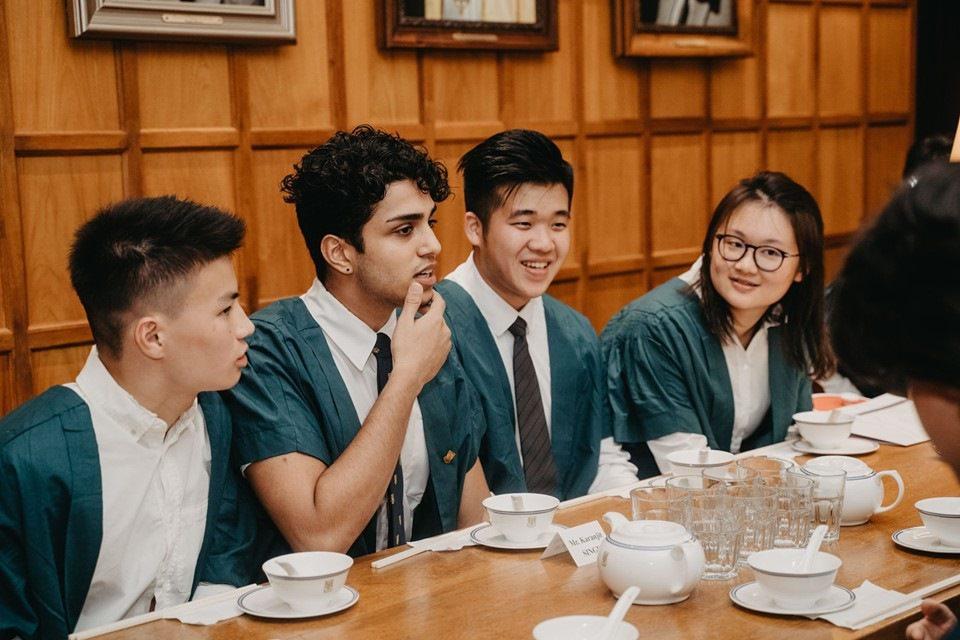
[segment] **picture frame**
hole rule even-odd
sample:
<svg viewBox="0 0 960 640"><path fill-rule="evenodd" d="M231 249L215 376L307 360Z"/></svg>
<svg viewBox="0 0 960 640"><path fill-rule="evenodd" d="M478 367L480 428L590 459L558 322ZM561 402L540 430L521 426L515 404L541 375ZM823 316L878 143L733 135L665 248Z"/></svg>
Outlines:
<svg viewBox="0 0 960 640"><path fill-rule="evenodd" d="M216 0L67 0L69 36L80 39L116 39L224 42L247 44L294 43L296 39L295 30L294 0L220 0L229 4L218 4Z"/></svg>
<svg viewBox="0 0 960 640"><path fill-rule="evenodd" d="M748 56L752 54L755 40L755 3L751 0L614 0L614 41L615 54L622 57L668 57L672 58Z"/></svg>
<svg viewBox="0 0 960 640"><path fill-rule="evenodd" d="M380 47L387 49L431 49L552 51L558 49L557 20L557 0L381 0L377 15Z"/></svg>

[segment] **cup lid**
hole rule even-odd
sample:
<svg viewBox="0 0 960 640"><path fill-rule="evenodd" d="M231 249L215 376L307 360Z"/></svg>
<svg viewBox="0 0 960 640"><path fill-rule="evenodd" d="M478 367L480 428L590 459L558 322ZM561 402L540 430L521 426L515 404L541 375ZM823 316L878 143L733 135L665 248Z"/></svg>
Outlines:
<svg viewBox="0 0 960 640"><path fill-rule="evenodd" d="M629 521L617 527L609 536L611 541L622 546L634 548L656 548L673 546L689 540L690 534L684 526L678 523L656 520L639 520L635 521Z"/></svg>
<svg viewBox="0 0 960 640"><path fill-rule="evenodd" d="M851 480L869 476L874 473L873 469L863 461L853 457L847 456L828 456L819 457L809 461L803 465L805 469L813 471L821 470L836 471L842 470L847 472L847 479Z"/></svg>
<svg viewBox="0 0 960 640"><path fill-rule="evenodd" d="M701 449L690 449L675 451L667 455L667 460L672 464L680 466L693 467L706 467L721 466L727 464L735 458L734 454L724 451L705 448Z"/></svg>

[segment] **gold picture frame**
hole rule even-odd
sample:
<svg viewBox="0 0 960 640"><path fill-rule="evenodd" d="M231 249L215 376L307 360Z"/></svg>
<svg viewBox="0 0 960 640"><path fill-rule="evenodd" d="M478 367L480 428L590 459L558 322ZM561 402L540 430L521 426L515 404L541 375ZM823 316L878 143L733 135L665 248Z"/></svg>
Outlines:
<svg viewBox="0 0 960 640"><path fill-rule="evenodd" d="M624 57L665 57L678 58L701 57L730 57L751 55L754 49L756 8L754 0L613 0L615 54Z"/></svg>

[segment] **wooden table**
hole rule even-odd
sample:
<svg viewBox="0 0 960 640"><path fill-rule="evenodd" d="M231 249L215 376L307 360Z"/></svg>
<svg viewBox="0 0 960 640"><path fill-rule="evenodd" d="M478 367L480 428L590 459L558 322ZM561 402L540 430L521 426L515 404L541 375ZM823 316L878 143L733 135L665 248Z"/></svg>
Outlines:
<svg viewBox="0 0 960 640"><path fill-rule="evenodd" d="M577 567L564 555L540 561L540 551L518 552L469 547L457 552L428 552L380 570L371 569L370 561L395 552L386 552L358 559L347 581L362 594L357 605L336 615L299 622L271 622L243 616L209 627L186 626L174 621L161 621L111 634L103 638L210 639L380 639L403 638L494 640L531 637L532 628L541 620L565 614L607 614L615 600L599 579L597 566ZM844 559L836 583L854 589L866 578L878 585L906 593L960 573L960 560L955 556L936 556L903 550L893 545L890 535L900 528L922 524L912 504L923 497L960 494L960 487L948 466L939 460L930 442L907 448L883 445L877 452L861 458L875 470L896 469L902 474L907 490L899 507L874 517L869 524L842 528L840 541L828 549ZM701 582L687 601L667 606L634 606L626 618L641 631L641 638L814 638L903 637L905 625L919 616L917 610L855 633L820 620L757 614L733 606L727 594L733 585L752 580L752 572L746 567L737 579L723 582ZM618 510L629 515L629 501L612 496L560 510L555 520L570 526L597 519L606 511ZM934 597L955 607L960 598L960 587L951 588Z"/></svg>

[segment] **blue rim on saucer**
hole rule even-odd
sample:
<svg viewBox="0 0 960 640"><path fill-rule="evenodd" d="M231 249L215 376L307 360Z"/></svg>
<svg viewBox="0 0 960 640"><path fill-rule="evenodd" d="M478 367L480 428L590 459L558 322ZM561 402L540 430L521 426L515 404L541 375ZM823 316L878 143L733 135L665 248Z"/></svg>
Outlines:
<svg viewBox="0 0 960 640"><path fill-rule="evenodd" d="M342 587L335 600L328 604L309 610L302 610L294 609L273 595L271 586L267 584L242 594L237 601L237 606L246 614L261 618L278 619L301 619L322 616L342 611L353 606L359 599L359 594L357 590L349 586Z"/></svg>
<svg viewBox="0 0 960 640"><path fill-rule="evenodd" d="M907 549L929 553L952 555L960 555L960 547L955 547L943 545L937 537L924 526L916 526L898 530L891 535L891 538L896 545Z"/></svg>
<svg viewBox="0 0 960 640"><path fill-rule="evenodd" d="M770 596L759 592L763 589L754 581L732 587L729 593L730 599L737 605L749 610L758 612L778 615L801 616L817 616L844 610L855 604L856 596L851 590L836 584L831 586L827 596L816 602L822 602L829 599L831 601L808 609L785 609L775 604Z"/></svg>

